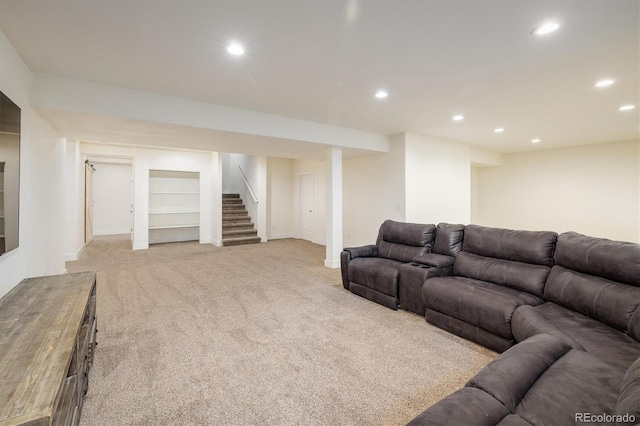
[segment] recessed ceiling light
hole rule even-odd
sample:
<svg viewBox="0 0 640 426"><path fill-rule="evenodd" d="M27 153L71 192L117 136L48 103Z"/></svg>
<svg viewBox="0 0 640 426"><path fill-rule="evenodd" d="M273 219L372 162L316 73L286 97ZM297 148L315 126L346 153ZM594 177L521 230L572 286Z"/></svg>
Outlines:
<svg viewBox="0 0 640 426"><path fill-rule="evenodd" d="M495 128L494 131L495 133L499 133L504 132L505 129L503 128Z"/></svg>
<svg viewBox="0 0 640 426"><path fill-rule="evenodd" d="M532 34L537 35L545 35L555 31L559 28L559 24L554 22L548 22L537 27L533 30Z"/></svg>
<svg viewBox="0 0 640 426"><path fill-rule="evenodd" d="M454 115L452 118L452 120L457 121L461 121L465 118L463 117L465 116L457 114L459 115Z"/></svg>
<svg viewBox="0 0 640 426"><path fill-rule="evenodd" d="M375 93L375 97L379 99L383 99L388 97L388 93L384 90L379 90Z"/></svg>
<svg viewBox="0 0 640 426"><path fill-rule="evenodd" d="M626 111L633 110L635 107L635 105L625 105L618 108L621 111Z"/></svg>
<svg viewBox="0 0 640 426"><path fill-rule="evenodd" d="M531 143L538 143L542 140L538 138L535 138L531 140Z"/></svg>
<svg viewBox="0 0 640 426"><path fill-rule="evenodd" d="M233 55L238 56L243 55L245 52L243 46L237 43L230 43L227 48L227 52Z"/></svg>
<svg viewBox="0 0 640 426"><path fill-rule="evenodd" d="M610 86L614 84L615 80L609 79L604 79L597 82L596 82L594 86L598 88L601 88Z"/></svg>

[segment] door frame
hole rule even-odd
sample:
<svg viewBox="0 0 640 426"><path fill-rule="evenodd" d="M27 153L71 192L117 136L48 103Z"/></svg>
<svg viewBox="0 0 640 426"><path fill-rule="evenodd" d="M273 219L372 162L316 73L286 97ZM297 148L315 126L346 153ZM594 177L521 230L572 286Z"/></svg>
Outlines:
<svg viewBox="0 0 640 426"><path fill-rule="evenodd" d="M95 170L92 163L87 159L84 163L84 204L85 208L84 223L84 244L86 245L90 243L93 237L93 208L94 204L93 193L93 174Z"/></svg>
<svg viewBox="0 0 640 426"><path fill-rule="evenodd" d="M95 154L88 152L83 154L85 170L85 183L84 187L85 197L84 201L85 213L85 245L89 243L86 241L87 223L87 214L88 210L87 203L87 194L88 188L86 176L87 170L87 161L90 163L102 163L126 165L131 166L131 203L130 216L131 224L130 237L133 248L133 239L135 224L135 191L136 187L135 182L135 176L136 172L134 156L99 154ZM93 200L93 181L91 181L91 187L90 189L92 198Z"/></svg>
<svg viewBox="0 0 640 426"><path fill-rule="evenodd" d="M309 241L313 241L313 228L315 224L315 205L314 180L314 176L313 172L305 172L301 173L298 173L298 191L299 201L298 205L299 209L300 237L302 239ZM309 176L311 177L311 197L312 211L311 217L312 229L309 238L305 238L304 223L304 212L305 208L303 206L303 186L302 182L304 177Z"/></svg>

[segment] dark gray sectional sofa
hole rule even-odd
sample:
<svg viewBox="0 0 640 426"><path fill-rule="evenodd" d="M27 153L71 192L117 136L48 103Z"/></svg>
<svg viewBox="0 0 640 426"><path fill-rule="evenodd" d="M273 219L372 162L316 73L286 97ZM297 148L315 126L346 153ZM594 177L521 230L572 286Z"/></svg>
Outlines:
<svg viewBox="0 0 640 426"><path fill-rule="evenodd" d="M470 225L466 226L439 224L429 246L425 245L421 253L394 266L398 272L395 276L396 302L389 305L425 315L430 323L499 352L504 352L461 389L428 409L412 421L410 425L515 425L640 424L640 245L590 237L571 232L558 235L552 232L519 231ZM355 257L342 254L344 287L367 298L371 293L358 289L372 286L361 276L345 274ZM409 230L404 224L393 222L393 228ZM360 279L355 292L351 278ZM405 235L405 241L418 241ZM422 295L420 301L408 300ZM354 253L359 249L344 249Z"/></svg>

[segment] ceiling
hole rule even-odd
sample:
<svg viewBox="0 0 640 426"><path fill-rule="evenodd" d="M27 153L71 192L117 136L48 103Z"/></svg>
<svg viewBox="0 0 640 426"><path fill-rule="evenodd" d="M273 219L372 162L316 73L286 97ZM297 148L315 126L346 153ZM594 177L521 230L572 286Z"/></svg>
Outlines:
<svg viewBox="0 0 640 426"><path fill-rule="evenodd" d="M456 0L270 0L85 0L78 2L58 0L0 0L0 27L33 72L52 74L383 134L409 132L460 142L497 152L516 152L640 138L640 3L636 0ZM561 23L557 32L540 37L531 34L535 27L549 20ZM247 52L239 58L227 54L226 47L231 40L243 43ZM616 79L609 88L595 89L594 83L603 78ZM384 100L375 99L373 94L383 87L390 95ZM637 105L633 111L620 112L617 107L627 104ZM465 119L457 122L450 118L461 113ZM495 127L504 127L504 133L493 133ZM542 139L537 145L529 141L534 138ZM101 137L110 142L108 132Z"/></svg>

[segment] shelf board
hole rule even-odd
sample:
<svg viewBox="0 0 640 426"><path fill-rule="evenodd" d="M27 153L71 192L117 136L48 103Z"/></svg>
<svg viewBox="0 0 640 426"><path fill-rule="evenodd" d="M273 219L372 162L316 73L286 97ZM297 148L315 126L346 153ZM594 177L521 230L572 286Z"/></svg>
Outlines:
<svg viewBox="0 0 640 426"><path fill-rule="evenodd" d="M188 214L199 213L199 210L193 210L189 211L163 211L153 212L149 212L150 215L165 215L172 214Z"/></svg>
<svg viewBox="0 0 640 426"><path fill-rule="evenodd" d="M159 194L199 194L199 191L194 192L176 191L150 191L149 193L150 195Z"/></svg>
<svg viewBox="0 0 640 426"><path fill-rule="evenodd" d="M173 229L178 228L198 228L200 224L189 224L185 225L174 225L154 226L150 226L149 229L150 230Z"/></svg>

